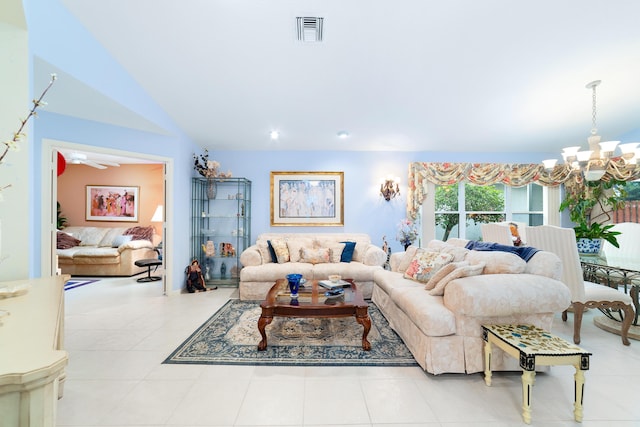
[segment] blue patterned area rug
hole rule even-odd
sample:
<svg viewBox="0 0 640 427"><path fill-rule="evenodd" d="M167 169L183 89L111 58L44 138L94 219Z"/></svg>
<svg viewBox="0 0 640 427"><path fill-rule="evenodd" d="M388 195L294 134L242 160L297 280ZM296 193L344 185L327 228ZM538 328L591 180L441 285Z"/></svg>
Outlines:
<svg viewBox="0 0 640 427"><path fill-rule="evenodd" d="M261 339L257 326L261 311L259 303L231 300L201 326L162 363L169 364L267 365L296 366L418 366L403 342L391 328L374 303L369 304L369 314L372 324L368 337L372 347L370 351L362 351L362 339L363 327L352 317L327 319L275 317L266 328L268 344L266 351L258 351L257 346Z"/></svg>
<svg viewBox="0 0 640 427"><path fill-rule="evenodd" d="M65 283L64 288L65 291L86 285L97 282L100 280L98 279L70 279Z"/></svg>

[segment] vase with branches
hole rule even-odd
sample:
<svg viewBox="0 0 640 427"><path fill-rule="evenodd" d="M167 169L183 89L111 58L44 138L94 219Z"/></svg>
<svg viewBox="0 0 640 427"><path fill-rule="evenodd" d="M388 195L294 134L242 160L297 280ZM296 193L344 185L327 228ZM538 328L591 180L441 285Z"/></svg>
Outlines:
<svg viewBox="0 0 640 427"><path fill-rule="evenodd" d="M2 141L0 148L1 149L0 156L0 164L4 164L4 160L10 151L17 151L20 149L20 145L26 138L25 128L28 122L32 117L37 116L37 109L46 105L44 98L47 93L57 79L57 74L51 74L49 83L38 98L32 101L33 105L28 114L24 119L20 119L20 125L15 133L14 132L10 140ZM0 200L2 200L2 192L11 186L11 184L6 184L1 186L0 187Z"/></svg>

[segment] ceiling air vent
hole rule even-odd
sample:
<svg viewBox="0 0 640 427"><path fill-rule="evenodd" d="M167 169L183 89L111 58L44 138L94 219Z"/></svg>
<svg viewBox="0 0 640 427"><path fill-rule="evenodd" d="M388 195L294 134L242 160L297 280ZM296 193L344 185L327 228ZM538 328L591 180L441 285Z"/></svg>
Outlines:
<svg viewBox="0 0 640 427"><path fill-rule="evenodd" d="M297 25L297 37L298 41L309 42L321 42L323 39L323 17L296 17Z"/></svg>

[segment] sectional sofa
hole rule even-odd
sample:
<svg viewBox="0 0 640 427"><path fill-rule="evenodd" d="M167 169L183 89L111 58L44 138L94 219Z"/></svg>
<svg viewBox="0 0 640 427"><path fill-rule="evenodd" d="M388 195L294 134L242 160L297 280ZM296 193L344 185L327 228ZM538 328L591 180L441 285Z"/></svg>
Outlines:
<svg viewBox="0 0 640 427"><path fill-rule="evenodd" d="M482 324L528 323L549 330L555 314L563 311L572 303L568 287L559 281L562 266L559 258L553 253L527 248L520 254L498 251L472 250L465 248L469 241L451 238L448 242L432 241L425 248L409 247L407 251L391 254L389 271L381 267L387 259L384 251L372 244L366 234L322 234L272 233L259 236L256 243L241 254L240 299L261 301L276 280L290 273L301 273L308 279L323 279L334 273L354 279L363 290L366 298L371 298L403 340L421 367L431 374L456 373L475 373L484 371ZM494 370L519 370L517 361L496 349L493 353L492 366ZM347 241L356 242L352 262L339 261ZM270 252L269 242L277 248ZM312 259L323 254L323 259Z"/></svg>
<svg viewBox="0 0 640 427"><path fill-rule="evenodd" d="M498 251L477 251L464 248L469 241L454 239L448 242L432 241L423 249L411 247L405 252L392 254L390 261L391 271L379 270L374 273L373 301L379 308L395 331L399 334L422 368L431 374L454 373L475 373L484 371L482 324L504 324L521 323L532 324L549 331L555 314L563 311L572 303L569 288L559 281L562 266L559 258L551 252L536 251L527 262L517 254ZM431 276L424 274L421 282L419 273L411 277L411 265L419 251L424 256L435 254L447 263ZM499 351L493 351L492 368L496 370L518 370L518 362Z"/></svg>

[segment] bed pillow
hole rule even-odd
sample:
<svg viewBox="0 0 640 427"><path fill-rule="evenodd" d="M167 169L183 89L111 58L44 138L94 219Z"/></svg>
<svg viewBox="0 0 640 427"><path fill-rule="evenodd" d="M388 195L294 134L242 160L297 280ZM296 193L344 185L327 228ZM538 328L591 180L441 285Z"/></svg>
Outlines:
<svg viewBox="0 0 640 427"><path fill-rule="evenodd" d="M434 288L429 291L429 294L435 296L440 296L444 295L445 289L448 284L453 280L458 278L474 276L481 275L485 267L485 263L471 264L466 263L467 265L460 266L456 268L439 281Z"/></svg>
<svg viewBox="0 0 640 427"><path fill-rule="evenodd" d="M405 278L424 283L427 283L432 276L444 266L453 260L453 256L450 254L445 254L440 252L430 251L423 249L418 249L408 268L403 275Z"/></svg>

